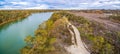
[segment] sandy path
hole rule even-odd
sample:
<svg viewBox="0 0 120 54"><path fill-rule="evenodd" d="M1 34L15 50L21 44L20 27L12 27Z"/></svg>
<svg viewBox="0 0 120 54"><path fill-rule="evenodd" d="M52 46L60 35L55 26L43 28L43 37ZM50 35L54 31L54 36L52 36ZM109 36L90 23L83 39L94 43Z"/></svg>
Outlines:
<svg viewBox="0 0 120 54"><path fill-rule="evenodd" d="M65 47L69 53L74 54L90 54L90 52L88 52L87 48L86 50L87 45L86 47L85 45L82 41L80 37L80 34L77 28L70 23L68 21L68 27L67 25L69 32L70 30L70 32L72 36L71 38L72 40L73 45L69 46L70 47ZM73 30L73 31L69 28L70 26ZM76 44L75 42L76 39ZM75 37L75 38L74 39L74 37Z"/></svg>

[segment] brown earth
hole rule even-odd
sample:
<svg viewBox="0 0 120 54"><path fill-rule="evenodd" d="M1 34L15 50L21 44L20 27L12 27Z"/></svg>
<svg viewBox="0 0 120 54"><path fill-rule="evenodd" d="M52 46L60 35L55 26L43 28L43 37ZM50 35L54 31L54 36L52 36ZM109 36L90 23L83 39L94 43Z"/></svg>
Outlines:
<svg viewBox="0 0 120 54"><path fill-rule="evenodd" d="M91 21L94 21L104 25L106 29L113 31L120 31L120 24L118 23L116 23L106 19L107 18L110 16L107 14L102 13L102 14L95 13L91 13L79 12L70 11L68 12L77 16L82 16L87 19Z"/></svg>

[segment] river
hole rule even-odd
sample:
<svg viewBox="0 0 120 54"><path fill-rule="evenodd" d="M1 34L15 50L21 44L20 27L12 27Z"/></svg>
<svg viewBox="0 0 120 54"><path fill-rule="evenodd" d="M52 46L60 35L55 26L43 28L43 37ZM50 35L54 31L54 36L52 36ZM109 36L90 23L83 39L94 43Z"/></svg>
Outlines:
<svg viewBox="0 0 120 54"><path fill-rule="evenodd" d="M52 14L52 12L47 12L45 13L35 13L22 20L15 22L10 23L0 27L0 54L20 54L20 49L24 47L25 45L25 44L24 40L26 36L31 35L33 36L34 35L34 31L38 28L39 25L50 18Z"/></svg>

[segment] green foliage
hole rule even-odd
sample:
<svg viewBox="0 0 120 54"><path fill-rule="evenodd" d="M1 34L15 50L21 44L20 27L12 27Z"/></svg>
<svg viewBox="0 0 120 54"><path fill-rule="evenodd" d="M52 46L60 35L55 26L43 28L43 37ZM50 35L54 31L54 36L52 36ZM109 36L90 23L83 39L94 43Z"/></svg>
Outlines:
<svg viewBox="0 0 120 54"><path fill-rule="evenodd" d="M57 19L61 18L61 15L60 15L56 13L55 14L54 13L50 19L53 20L54 23Z"/></svg>
<svg viewBox="0 0 120 54"><path fill-rule="evenodd" d="M115 22L116 22L120 23L120 14L115 14L117 15L112 15L108 17Z"/></svg>
<svg viewBox="0 0 120 54"><path fill-rule="evenodd" d="M118 37L120 38L120 32L117 32Z"/></svg>
<svg viewBox="0 0 120 54"><path fill-rule="evenodd" d="M41 24L39 28L35 31L35 36L31 37L32 36L27 36L25 40L27 44L24 48L21 49L21 53L24 54L46 54L51 51L54 51L55 49L54 45L52 45L56 42L56 38L55 38L52 36L50 36L50 31L52 30L53 26L52 27L53 23L51 20L46 21L45 23ZM43 26L42 27L42 25L43 25Z"/></svg>
<svg viewBox="0 0 120 54"><path fill-rule="evenodd" d="M113 52L113 46L107 42L105 40L102 36L96 36L98 37L94 37L94 39L92 41L94 45L93 48L93 50L100 53L101 54L112 54Z"/></svg>
<svg viewBox="0 0 120 54"><path fill-rule="evenodd" d="M16 10L12 11L14 10L9 11L11 10L7 10L5 11L1 10L0 13L0 25L2 25L9 22L19 20L24 18L30 15L31 13L27 11L25 11L19 10L20 11Z"/></svg>
<svg viewBox="0 0 120 54"><path fill-rule="evenodd" d="M29 54L30 53L30 54L39 53L39 54L44 54L50 51L54 51L55 49L53 45L55 43L56 40L56 38L47 37L47 36L35 36L32 38L33 39L33 41L31 40L29 41L30 44L28 44L25 47L21 49L21 52L22 54ZM29 39L28 37L27 37ZM31 43L30 42L31 41ZM28 43L28 42L27 43ZM32 49L33 49L33 50ZM32 50L32 51L31 50Z"/></svg>
<svg viewBox="0 0 120 54"><path fill-rule="evenodd" d="M53 44L55 42L56 38L51 38L49 42L51 44Z"/></svg>
<svg viewBox="0 0 120 54"><path fill-rule="evenodd" d="M113 52L113 45L112 45L107 41L106 40L104 37L105 36L97 36L100 34L96 35L94 34L95 32L93 28L95 28L90 26L94 24L90 23L86 23L88 24L84 23L81 27L78 27L79 30L81 34L81 37L89 41L90 44L91 42L91 45L92 49L91 47L92 52L100 54L112 54Z"/></svg>
<svg viewBox="0 0 120 54"><path fill-rule="evenodd" d="M50 20L46 22L46 30L49 31L53 28L52 24L53 26L53 22L54 21Z"/></svg>
<svg viewBox="0 0 120 54"><path fill-rule="evenodd" d="M32 42L32 38L33 40L32 36L28 36L25 38L25 42L28 43Z"/></svg>

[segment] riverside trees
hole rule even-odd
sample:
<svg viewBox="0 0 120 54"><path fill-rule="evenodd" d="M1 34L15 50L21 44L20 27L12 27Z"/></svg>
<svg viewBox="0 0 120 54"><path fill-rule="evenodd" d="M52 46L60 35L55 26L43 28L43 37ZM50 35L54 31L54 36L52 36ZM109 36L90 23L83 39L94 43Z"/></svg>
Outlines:
<svg viewBox="0 0 120 54"><path fill-rule="evenodd" d="M0 25L2 25L9 22L19 20L24 18L30 15L31 13L29 11L17 10L0 10Z"/></svg>
<svg viewBox="0 0 120 54"><path fill-rule="evenodd" d="M55 10L0 10L0 25L2 25L10 22L19 20L27 17L33 13L46 12L57 11Z"/></svg>
<svg viewBox="0 0 120 54"><path fill-rule="evenodd" d="M50 32L53 27L52 24L53 26L53 22L50 20L49 20L47 21L39 26L39 27L35 32L35 36L27 36L25 40L25 41L27 45L23 48L21 49L21 53L24 54L48 54L50 52L55 50L53 43L54 44L56 40L56 38L50 35Z"/></svg>

